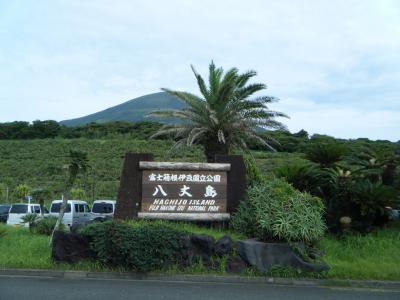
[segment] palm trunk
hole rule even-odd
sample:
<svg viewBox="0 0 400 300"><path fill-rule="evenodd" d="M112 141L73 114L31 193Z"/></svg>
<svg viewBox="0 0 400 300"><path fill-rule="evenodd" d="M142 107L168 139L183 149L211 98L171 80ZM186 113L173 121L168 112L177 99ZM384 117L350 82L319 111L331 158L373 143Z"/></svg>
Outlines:
<svg viewBox="0 0 400 300"><path fill-rule="evenodd" d="M53 241L54 235L54 233L58 230L60 226L64 215L68 200L70 191L76 178L76 175L71 174L69 179L67 181L64 193L63 194L63 199L60 209L59 215L56 223L51 236L49 244L51 245Z"/></svg>
<svg viewBox="0 0 400 300"><path fill-rule="evenodd" d="M213 139L209 139L204 145L204 152L208 162L211 163L215 162L215 156L218 155L228 155L229 153L229 146L226 144L220 143L217 141Z"/></svg>

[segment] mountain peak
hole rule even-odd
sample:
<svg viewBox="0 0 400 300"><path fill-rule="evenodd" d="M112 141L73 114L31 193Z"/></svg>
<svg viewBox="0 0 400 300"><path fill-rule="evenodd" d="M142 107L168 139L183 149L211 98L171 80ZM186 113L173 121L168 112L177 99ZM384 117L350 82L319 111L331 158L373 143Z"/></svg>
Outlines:
<svg viewBox="0 0 400 300"><path fill-rule="evenodd" d="M159 92L146 95L127 101L123 103L106 109L86 116L62 121L60 123L67 126L81 126L92 122L99 123L104 123L116 121L128 121L132 122L147 121L160 121L152 117L146 117L146 114L152 111L162 109L181 109L186 105L176 97L164 92Z"/></svg>

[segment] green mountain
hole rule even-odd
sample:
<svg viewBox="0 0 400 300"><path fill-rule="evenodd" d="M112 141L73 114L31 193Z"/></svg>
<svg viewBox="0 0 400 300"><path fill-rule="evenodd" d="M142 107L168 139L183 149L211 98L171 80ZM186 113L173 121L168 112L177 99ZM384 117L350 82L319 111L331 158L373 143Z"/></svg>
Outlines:
<svg viewBox="0 0 400 300"><path fill-rule="evenodd" d="M87 124L92 122L103 123L114 121L130 121L134 122L143 121L153 121L158 119L145 117L147 113L155 110L164 109L180 109L184 107L184 103L177 98L164 92L160 92L158 93L150 94L133 99L116 106L111 107L105 110L92 114L78 118L61 121L61 124L69 126L78 126Z"/></svg>

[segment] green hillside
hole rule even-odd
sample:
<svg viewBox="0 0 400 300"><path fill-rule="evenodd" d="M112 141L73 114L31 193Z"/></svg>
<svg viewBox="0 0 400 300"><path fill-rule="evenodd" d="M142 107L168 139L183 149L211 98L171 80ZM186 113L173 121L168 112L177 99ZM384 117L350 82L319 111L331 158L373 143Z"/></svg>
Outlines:
<svg viewBox="0 0 400 300"><path fill-rule="evenodd" d="M190 148L183 147L176 151L169 151L174 141L166 140L136 140L123 135L122 136L104 139L90 139L86 138L72 139L64 139L60 138L52 139L16 140L0 140L0 203L6 202L5 188L8 187L10 192L9 202L20 201L14 194L15 187L19 184L27 184L32 188L45 188L50 190L53 199L59 198L63 190L65 178L65 171L63 167L70 149L77 149L88 153L90 168L86 175L79 177L74 188L80 188L85 190L87 194L86 200L116 198L119 185L119 179L122 170L123 158L126 152L150 152L154 154L157 161L178 161L197 162L206 161L201 146ZM292 153L253 152L258 164L265 173L279 165L297 162L302 159L300 154Z"/></svg>
<svg viewBox="0 0 400 300"><path fill-rule="evenodd" d="M144 141L140 140L134 140L123 136L118 138L102 139L45 139L10 141L0 141L0 203L6 200L4 188L8 186L10 193L9 202L19 201L14 194L15 187L19 184L27 184L32 188L45 188L50 190L53 198L60 198L65 180L65 171L63 167L70 149L77 149L88 153L90 168L86 176L80 177L75 187L84 189L88 195L88 200L95 198L107 198L116 199L124 156L126 152L153 152L157 160L166 161L180 160L187 161L205 161L201 148L196 147L191 149L183 148L178 152L171 153L169 150L172 145L173 141L157 140Z"/></svg>
<svg viewBox="0 0 400 300"><path fill-rule="evenodd" d="M163 109L179 109L185 106L179 99L164 92L160 92L158 93L150 94L130 100L121 104L93 114L78 118L61 121L61 124L69 126L78 126L87 124L92 122L101 123L116 121L129 121L133 122L144 121L151 121L156 119L144 117L146 114L154 110Z"/></svg>

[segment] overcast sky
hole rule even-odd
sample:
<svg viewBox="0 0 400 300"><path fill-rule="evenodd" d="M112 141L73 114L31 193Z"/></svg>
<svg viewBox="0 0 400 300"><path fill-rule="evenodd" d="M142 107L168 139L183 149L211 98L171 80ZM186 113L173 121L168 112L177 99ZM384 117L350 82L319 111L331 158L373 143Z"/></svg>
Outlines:
<svg viewBox="0 0 400 300"><path fill-rule="evenodd" d="M0 0L0 122L19 120L51 119L60 120L83 116L149 93L158 92L161 87L197 92L190 63L206 76L209 61L214 60L216 64L225 68L236 66L242 71L253 69L259 72L256 81L268 84L265 94L277 97L281 100L270 108L287 113L292 119L284 121L292 132L304 129L311 133L320 133L346 138L366 137L376 139L400 140L400 0L361 0L237 1L119 0L59 0Z"/></svg>

